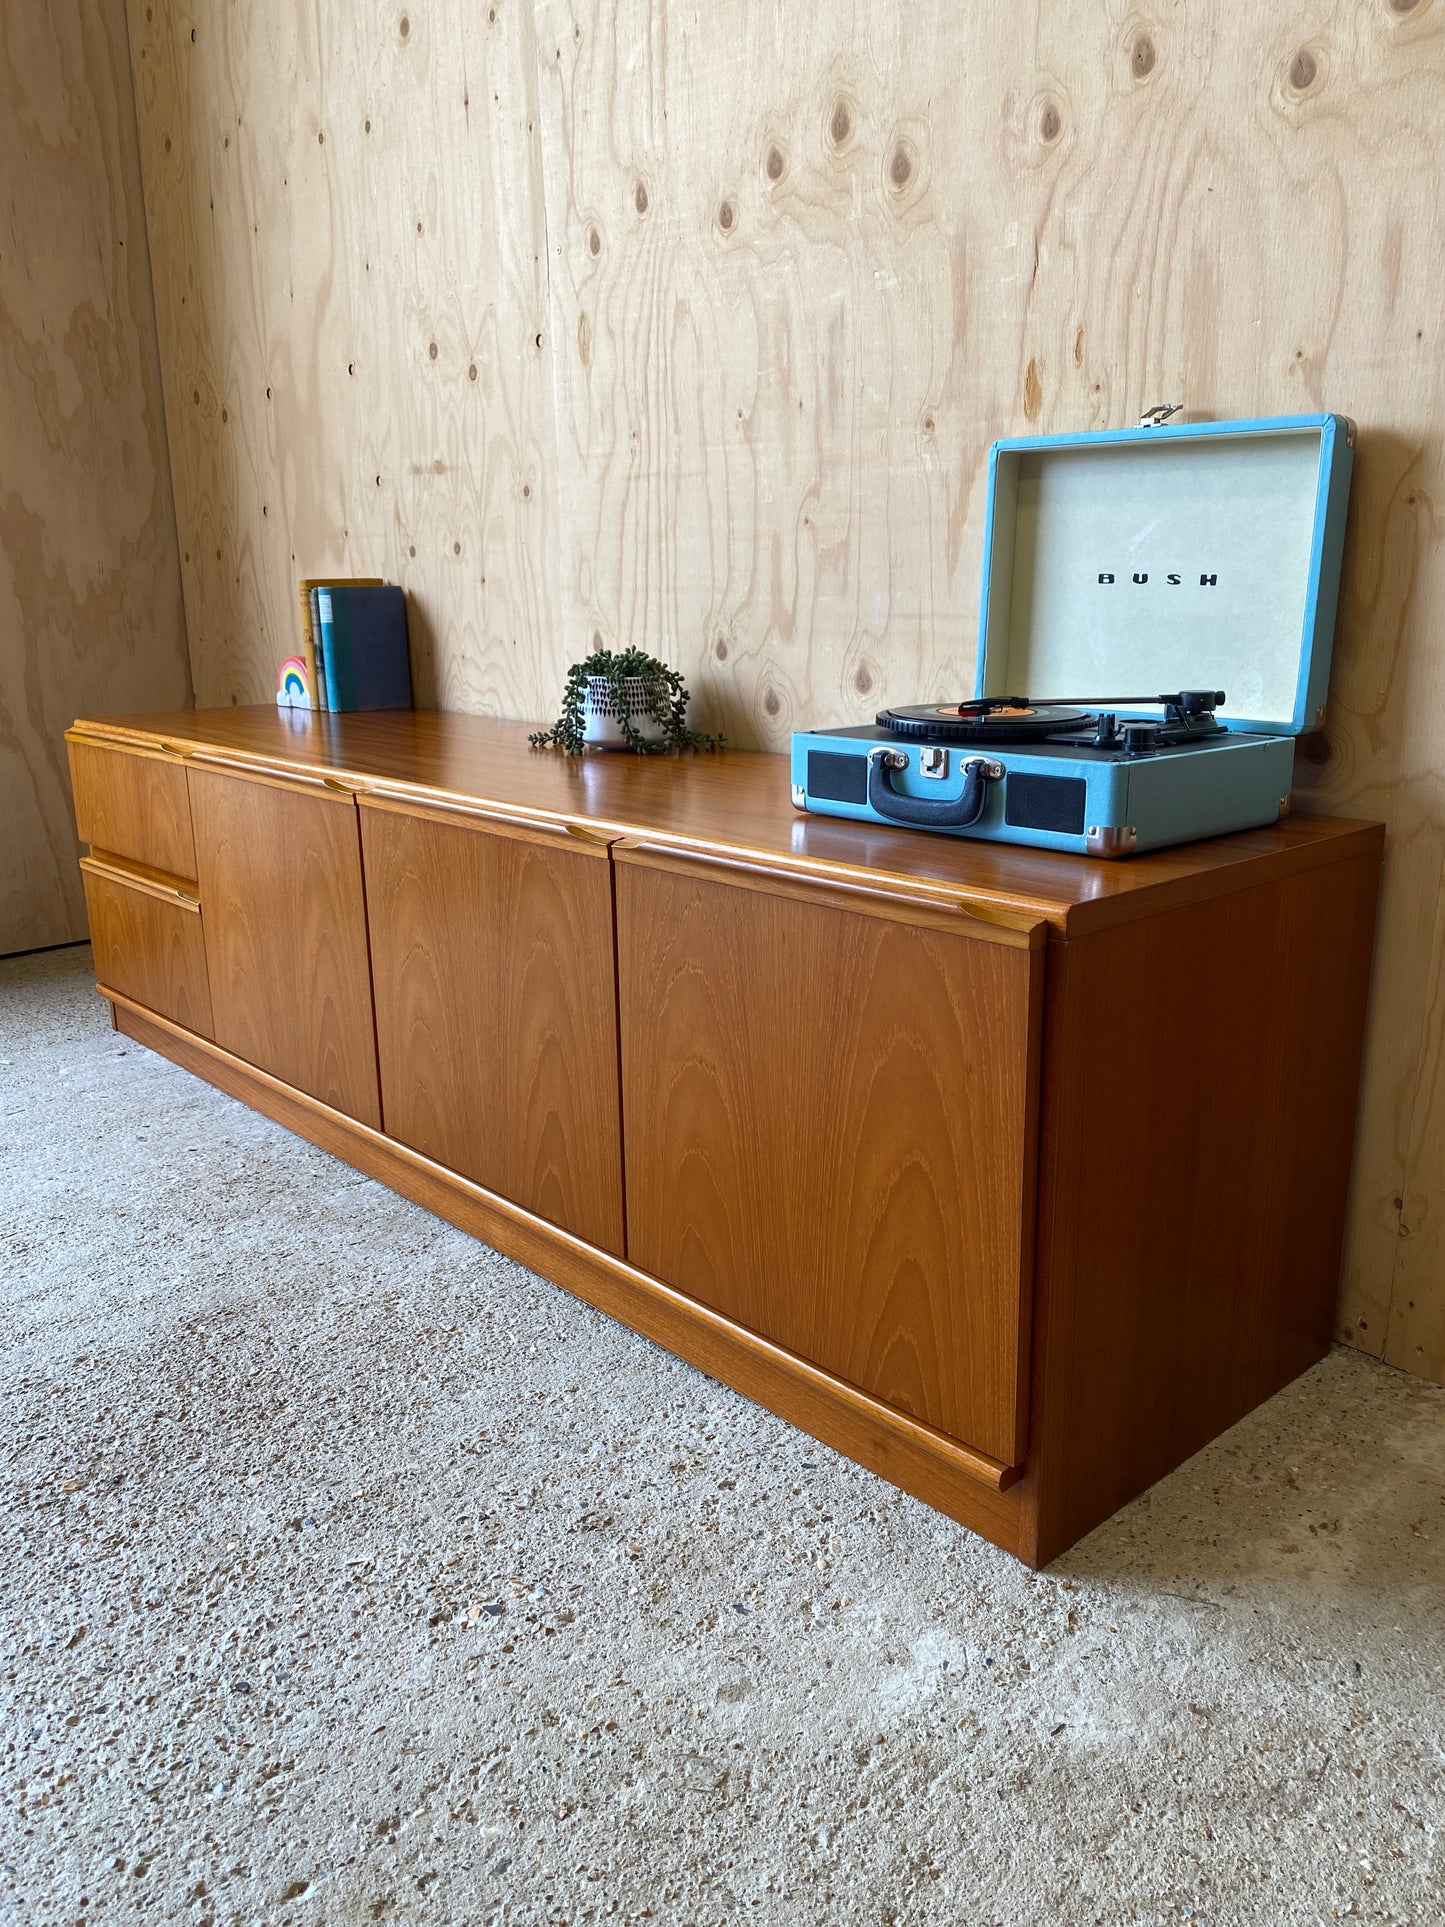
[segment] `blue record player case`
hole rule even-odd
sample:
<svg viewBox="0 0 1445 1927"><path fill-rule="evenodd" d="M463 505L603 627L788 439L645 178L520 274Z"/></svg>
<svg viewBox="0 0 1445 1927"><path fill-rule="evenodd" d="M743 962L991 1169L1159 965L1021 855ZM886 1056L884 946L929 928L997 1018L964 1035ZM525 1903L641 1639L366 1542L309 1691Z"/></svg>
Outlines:
<svg viewBox="0 0 1445 1927"><path fill-rule="evenodd" d="M792 798L801 809L1111 857L1273 822L1288 807L1295 737L1322 721L1329 676L1355 429L1344 416L1325 415L1189 424L999 441L990 451L975 699L1027 698L1089 711L1056 735L1018 741L1002 716L965 742L957 737L957 700L936 703L937 733L914 721L905 735L879 721L793 735ZM1161 704L1164 694L1199 692L1208 706L1197 735Z"/></svg>

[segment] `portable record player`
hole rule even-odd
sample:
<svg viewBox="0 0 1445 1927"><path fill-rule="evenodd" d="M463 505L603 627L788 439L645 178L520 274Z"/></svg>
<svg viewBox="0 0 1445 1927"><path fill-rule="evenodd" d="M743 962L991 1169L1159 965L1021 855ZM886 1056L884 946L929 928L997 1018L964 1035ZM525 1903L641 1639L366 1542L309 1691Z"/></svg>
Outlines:
<svg viewBox="0 0 1445 1927"><path fill-rule="evenodd" d="M976 683L973 697L884 709L871 724L797 733L792 738L792 797L799 809L1112 857L1274 822L1289 806L1295 737L1323 720L1355 430L1346 418L1330 414L1239 422L1213 422L998 441L990 452Z"/></svg>

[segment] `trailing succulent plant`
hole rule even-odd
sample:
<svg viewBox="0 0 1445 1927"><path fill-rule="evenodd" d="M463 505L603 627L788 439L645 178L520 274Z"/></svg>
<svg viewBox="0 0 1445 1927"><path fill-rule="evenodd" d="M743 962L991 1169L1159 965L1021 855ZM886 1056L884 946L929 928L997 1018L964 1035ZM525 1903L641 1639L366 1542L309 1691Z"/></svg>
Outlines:
<svg viewBox="0 0 1445 1927"><path fill-rule="evenodd" d="M570 755L580 754L584 747L591 693L593 711L609 716L626 746L639 754L658 754L674 748L720 749L726 738L689 729L685 719L690 695L680 672L637 648L619 652L598 650L569 668L559 719L550 729L533 733L528 740L535 747L558 747ZM596 685L606 685L601 702Z"/></svg>

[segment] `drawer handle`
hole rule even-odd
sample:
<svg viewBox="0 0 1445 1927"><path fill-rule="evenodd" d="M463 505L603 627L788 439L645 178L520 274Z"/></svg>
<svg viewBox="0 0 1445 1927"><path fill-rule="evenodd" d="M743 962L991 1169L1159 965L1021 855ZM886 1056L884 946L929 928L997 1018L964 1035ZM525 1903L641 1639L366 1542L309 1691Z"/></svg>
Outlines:
<svg viewBox="0 0 1445 1927"><path fill-rule="evenodd" d="M120 754L151 755L177 762L186 762L190 753L185 747L173 741L122 734L113 735L89 728L85 724L78 723L65 732L66 740L85 747Z"/></svg>
<svg viewBox="0 0 1445 1927"><path fill-rule="evenodd" d="M227 755L207 750L189 750L184 759L194 770L301 791L313 791L323 788L351 799L366 793L365 785L314 769L273 766L260 761L234 759Z"/></svg>
<svg viewBox="0 0 1445 1927"><path fill-rule="evenodd" d="M200 898L191 891L166 879L163 874L100 857L91 852L80 859L80 869L147 894L176 902L192 910L200 910Z"/></svg>
<svg viewBox="0 0 1445 1927"><path fill-rule="evenodd" d="M614 860L634 860L687 874L734 874L741 879L755 879L754 887L800 898L832 898L873 914L892 914L905 920L920 913L949 920L957 916L973 927L971 934L1018 948L1038 949L1045 940L1045 920L1029 907L942 891L890 887L887 879L862 876L857 872L823 873L747 857L670 845L639 838L620 837L611 845Z"/></svg>
<svg viewBox="0 0 1445 1927"><path fill-rule="evenodd" d="M598 852L605 852L615 842L615 833L543 815L530 816L508 811L484 801L406 787L381 778L376 787L360 788L356 793L370 808L391 813L419 816L451 826L520 833L526 836L562 842L568 840Z"/></svg>

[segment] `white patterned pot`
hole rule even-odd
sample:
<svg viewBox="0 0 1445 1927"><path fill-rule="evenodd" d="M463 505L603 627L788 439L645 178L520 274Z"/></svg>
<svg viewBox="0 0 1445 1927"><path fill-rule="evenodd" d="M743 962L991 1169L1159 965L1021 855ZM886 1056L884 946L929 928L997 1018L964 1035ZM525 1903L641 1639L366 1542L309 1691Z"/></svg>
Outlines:
<svg viewBox="0 0 1445 1927"><path fill-rule="evenodd" d="M638 735L648 741L661 741L665 731L647 709L646 685L640 677L627 677L622 680L619 701L606 677L589 677L583 717L585 743L598 748L625 749L629 747L620 726L620 717L624 715L631 721Z"/></svg>

